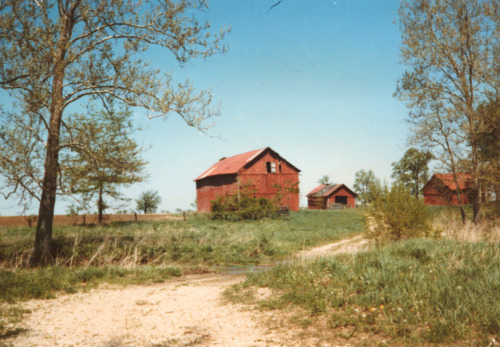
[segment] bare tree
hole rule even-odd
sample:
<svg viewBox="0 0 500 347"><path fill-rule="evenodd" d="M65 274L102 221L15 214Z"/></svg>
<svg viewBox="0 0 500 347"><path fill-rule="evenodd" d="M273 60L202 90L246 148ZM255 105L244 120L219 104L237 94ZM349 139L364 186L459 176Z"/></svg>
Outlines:
<svg viewBox="0 0 500 347"><path fill-rule="evenodd" d="M24 197L35 197L40 203L34 249L31 259L33 265L51 263L52 224L58 184L59 154L67 116L78 104L110 99L135 107L142 107L149 112L150 118L178 114L191 126L204 130L204 121L218 112L210 108L212 96L206 90L196 94L190 82L174 83L172 76L160 74L139 57L153 45L166 49L182 64L195 57L207 57L226 49L219 44L226 30L213 34L209 24L200 24L194 17L193 11L207 8L207 0L145 0L141 1L113 0L103 2L90 0L3 0L0 7L0 84L16 102L10 110L3 110L1 129L12 119L14 124L0 135L0 171L6 180L2 191L8 196L17 193ZM36 165L25 160L18 164L16 149L36 161ZM43 163L43 178L39 179L39 163ZM12 144L7 142L11 138L18 139Z"/></svg>

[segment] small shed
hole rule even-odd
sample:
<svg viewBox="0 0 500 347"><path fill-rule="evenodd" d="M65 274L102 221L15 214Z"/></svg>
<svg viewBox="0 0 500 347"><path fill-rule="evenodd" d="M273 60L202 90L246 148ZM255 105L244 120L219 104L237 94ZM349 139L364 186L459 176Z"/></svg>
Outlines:
<svg viewBox="0 0 500 347"><path fill-rule="evenodd" d="M358 195L344 184L321 184L321 185L312 190L307 196L308 200L308 209L329 209L340 206L341 207L348 207L352 208L355 207L355 199Z"/></svg>
<svg viewBox="0 0 500 347"><path fill-rule="evenodd" d="M296 212L299 208L299 192L298 187L300 170L270 148L264 148L221 159L195 179L197 195L197 212L211 212L211 201L222 196L238 194L243 187L255 191L254 197L265 197L271 199L276 198L277 186L281 187L281 204Z"/></svg>
<svg viewBox="0 0 500 347"><path fill-rule="evenodd" d="M436 173L431 178L424 186L422 190L424 198L424 204L429 205L458 205L457 190L461 192L462 204L468 204L471 200L471 196L473 179L470 174L462 173L457 173L457 182L456 183L453 174L446 174ZM458 189L457 187L457 183L458 181Z"/></svg>

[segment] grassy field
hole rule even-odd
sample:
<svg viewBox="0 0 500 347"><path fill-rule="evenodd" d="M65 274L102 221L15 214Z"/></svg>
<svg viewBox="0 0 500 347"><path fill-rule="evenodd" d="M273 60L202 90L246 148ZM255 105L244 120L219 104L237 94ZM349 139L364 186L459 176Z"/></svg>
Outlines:
<svg viewBox="0 0 500 347"><path fill-rule="evenodd" d="M446 232L447 225L458 217L454 209L431 209L434 225L444 232L432 239L411 239L392 243L360 253L351 255L342 255L295 263L282 264L267 272L249 274L245 283L226 292L228 299L251 302L266 310L294 311L291 321L326 340L342 338L355 344L371 341L368 345L384 344L393 345L416 345L432 343L455 345L488 345L493 339L500 340L500 252L498 220L489 220L484 223L491 228L462 227L466 234L458 239L446 239L452 236L458 236L458 231ZM257 287L272 288L273 295L259 302L252 296Z"/></svg>
<svg viewBox="0 0 500 347"><path fill-rule="evenodd" d="M34 237L34 229L26 227L0 227L0 285L6 289L10 283L16 283L16 287L30 287L20 285L24 280L32 286L36 283L54 283L54 289L74 290L74 283L136 277L145 278L149 276L155 281L159 280L159 273L167 277L184 273L206 271L217 265L232 265L255 264L271 260L282 259L301 249L341 239L364 231L364 222L361 214L354 210L344 210L331 213L320 211L303 211L291 214L290 219L266 219L258 221L227 222L210 220L202 216L190 215L187 221L171 220L115 224L99 227L68 226L55 228L53 240L56 265L48 269L29 269L27 264ZM34 288L32 294L16 294L0 291L0 301L14 301L18 298L43 297L49 294L41 294L42 290ZM58 284L64 278L67 285Z"/></svg>
<svg viewBox="0 0 500 347"><path fill-rule="evenodd" d="M365 341L390 345L422 345L435 343L453 345L488 345L493 339L500 340L500 228L494 209L485 209L485 222L482 227L461 226L457 209L431 208L433 238L408 240L390 243L363 253L281 264L266 272L250 274L243 284L226 292L228 299L252 303L265 310L275 310L276 315L287 317L286 324L294 324L325 339L345 339L346 343L361 344ZM215 266L237 266L285 259L299 250L347 238L366 231L363 210L354 209L330 211L303 211L292 213L290 219L269 219L237 222L213 221L198 215L189 215L187 221L171 220L115 224L91 227L74 226L58 227L54 230L54 244L55 266L41 269L28 269L27 262L34 237L34 228L8 227L0 228L0 338L19 333L16 323L27 313L18 302L33 298L52 298L60 292L72 293L94 287L102 282L124 284L161 282L171 277L189 273L212 271ZM273 294L268 299L258 300L251 296L259 287L270 288Z"/></svg>
<svg viewBox="0 0 500 347"><path fill-rule="evenodd" d="M160 282L172 277L188 273L211 271L215 265L234 265L255 264L265 261L282 259L301 249L346 238L364 231L364 221L361 214L353 209L328 213L317 211L303 211L291 214L290 219L266 219L258 221L227 222L210 220L202 216L189 215L187 220L168 220L131 223L117 223L100 227L66 226L56 226L53 234L56 265L51 267L32 269L27 266L35 231L32 227L0 227L0 339L21 332L16 325L27 312L15 303L34 298L50 299L60 292L72 293L92 288L102 282L124 284Z"/></svg>

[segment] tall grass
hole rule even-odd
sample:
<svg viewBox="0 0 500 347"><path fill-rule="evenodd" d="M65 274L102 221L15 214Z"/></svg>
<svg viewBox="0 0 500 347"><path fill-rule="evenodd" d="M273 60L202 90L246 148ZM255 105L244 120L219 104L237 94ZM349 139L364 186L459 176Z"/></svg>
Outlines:
<svg viewBox="0 0 500 347"><path fill-rule="evenodd" d="M472 209L470 205L465 205L465 212L469 219L465 225L461 222L460 214L457 207L451 206L429 206L429 211L432 216L432 226L434 235L442 238L473 242L482 241L500 242L500 205L494 204L486 204L482 206L481 215L482 222L478 225L473 224L471 220L472 214Z"/></svg>
<svg viewBox="0 0 500 347"><path fill-rule="evenodd" d="M291 304L304 308L312 315L327 316L331 329L341 328L350 330L349 337L358 333L380 334L390 337L394 343L445 342L455 342L468 339L474 343L483 343L490 337L500 338L500 245L496 243L477 242L473 243L460 243L456 241L415 239L392 244L384 248L352 255L345 255L306 262L280 265L267 272L250 274L243 286L262 286L276 289L279 294L266 301L262 306L273 309L283 308Z"/></svg>
<svg viewBox="0 0 500 347"><path fill-rule="evenodd" d="M54 255L58 266L131 266L148 265L205 266L256 263L273 258L285 257L302 248L337 240L353 234L364 232L363 216L357 210L344 210L342 211L304 211L293 213L289 219L266 219L255 221L232 222L212 220L198 216L191 217L186 222L174 220L156 221L137 223L125 223L99 227L87 227L77 226L57 228L54 231ZM26 266L34 238L34 228L1 228L0 235L2 242L0 249L0 264L7 268L21 268Z"/></svg>

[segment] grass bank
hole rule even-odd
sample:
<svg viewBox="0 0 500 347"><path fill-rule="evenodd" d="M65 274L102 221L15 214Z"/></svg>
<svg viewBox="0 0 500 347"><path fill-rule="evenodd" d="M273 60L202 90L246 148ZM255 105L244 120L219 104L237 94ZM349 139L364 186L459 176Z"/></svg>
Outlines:
<svg viewBox="0 0 500 347"><path fill-rule="evenodd" d="M294 316L294 321L320 335L325 339L345 339L356 344L363 341L382 342L392 345L415 345L433 343L456 345L488 345L493 339L500 340L500 244L496 241L478 241L479 237L472 242L464 238L460 240L446 239L412 239L392 243L364 252L280 265L267 272L249 274L245 283L230 290L225 294L232 300L253 300L263 309L286 311L291 308L299 313ZM269 298L259 301L252 299L252 293L259 287L272 288L273 294ZM442 213L436 213L434 220L442 217Z"/></svg>

